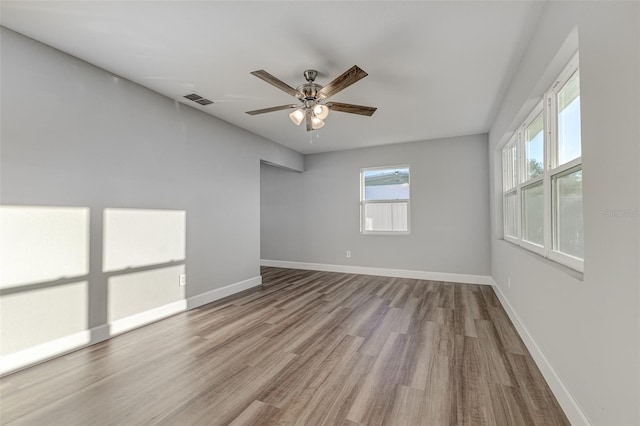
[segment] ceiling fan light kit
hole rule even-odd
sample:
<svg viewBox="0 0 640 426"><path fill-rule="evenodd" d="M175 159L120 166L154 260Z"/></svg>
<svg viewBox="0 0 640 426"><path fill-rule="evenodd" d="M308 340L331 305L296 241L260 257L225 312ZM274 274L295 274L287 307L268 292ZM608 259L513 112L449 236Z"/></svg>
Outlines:
<svg viewBox="0 0 640 426"><path fill-rule="evenodd" d="M323 120L326 119L329 114L329 109L326 105L318 104L313 108L314 115L318 118Z"/></svg>
<svg viewBox="0 0 640 426"><path fill-rule="evenodd" d="M317 104L312 107L311 106L300 108L289 114L289 116L293 123L299 126L304 119L306 115L305 111L308 109L311 110L311 117L312 129L315 130L320 128L324 126L324 119L328 117L329 113L329 108L326 106L321 104Z"/></svg>
<svg viewBox="0 0 640 426"><path fill-rule="evenodd" d="M317 117L313 116L311 119L311 124L312 130L316 130L322 128L325 124L325 122Z"/></svg>
<svg viewBox="0 0 640 426"><path fill-rule="evenodd" d="M302 109L298 109L288 115L294 124L299 126L304 119L305 118L305 114Z"/></svg>
<svg viewBox="0 0 640 426"><path fill-rule="evenodd" d="M357 105L334 102L321 103L325 100L368 75L368 74L355 65L325 86L314 83L318 74L316 70L306 70L303 74L307 82L299 86L295 89L262 69L251 73L251 74L297 98L302 105L290 104L250 111L245 112L250 115L254 115L287 109L296 108L289 116L292 122L298 126L305 120L307 131L321 129L325 124L325 120L329 115L330 110L368 116L373 115L377 108Z"/></svg>

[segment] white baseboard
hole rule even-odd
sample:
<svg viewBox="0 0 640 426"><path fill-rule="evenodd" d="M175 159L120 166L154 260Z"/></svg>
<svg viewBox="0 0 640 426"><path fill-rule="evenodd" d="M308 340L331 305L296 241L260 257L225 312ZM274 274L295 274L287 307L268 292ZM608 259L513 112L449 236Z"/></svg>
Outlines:
<svg viewBox="0 0 640 426"><path fill-rule="evenodd" d="M88 345L91 340L91 332L89 329L46 342L29 348L5 355L0 358L0 376L53 358L70 352L77 349Z"/></svg>
<svg viewBox="0 0 640 426"><path fill-rule="evenodd" d="M111 337L110 332L110 324L103 324L99 326L90 329L90 334L91 338L90 342L87 346L101 342L110 338Z"/></svg>
<svg viewBox="0 0 640 426"><path fill-rule="evenodd" d="M0 356L0 377L17 371L67 354L74 351L100 342L123 333L166 318L175 314L189 310L251 288L261 285L262 281L261 275L182 300L177 301L101 325L96 327L56 339L12 353Z"/></svg>
<svg viewBox="0 0 640 426"><path fill-rule="evenodd" d="M572 425L591 425L591 423L577 401L564 384L559 376L511 305L508 300L495 281L492 280L493 287L501 303L525 344L535 362L545 379L561 407Z"/></svg>
<svg viewBox="0 0 640 426"><path fill-rule="evenodd" d="M215 289L205 293L191 297L187 301L187 309L189 310L221 299L248 289L262 285L262 276L257 276L246 280L239 282L220 288Z"/></svg>
<svg viewBox="0 0 640 426"><path fill-rule="evenodd" d="M187 306L187 300L179 300L161 306L116 320L109 322L109 332L110 336L114 336L168 317L185 311Z"/></svg>
<svg viewBox="0 0 640 426"><path fill-rule="evenodd" d="M336 265L286 261L274 260L261 260L261 266L321 271L345 273L403 278L462 283L489 285L493 284L491 276L435 272L369 267L345 265Z"/></svg>

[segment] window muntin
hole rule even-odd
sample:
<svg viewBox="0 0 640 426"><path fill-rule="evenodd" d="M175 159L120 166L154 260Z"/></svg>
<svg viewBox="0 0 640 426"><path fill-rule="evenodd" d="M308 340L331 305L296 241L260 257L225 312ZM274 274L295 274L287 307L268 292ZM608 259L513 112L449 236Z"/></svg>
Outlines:
<svg viewBox="0 0 640 426"><path fill-rule="evenodd" d="M523 123L505 145L502 152L503 174L503 196L504 238L521 246L577 270L583 270L584 236L582 213L582 186L580 96L578 58L576 54L543 97L543 101L534 108Z"/></svg>
<svg viewBox="0 0 640 426"><path fill-rule="evenodd" d="M371 168L361 170L361 233L409 233L410 170L408 166L393 167Z"/></svg>

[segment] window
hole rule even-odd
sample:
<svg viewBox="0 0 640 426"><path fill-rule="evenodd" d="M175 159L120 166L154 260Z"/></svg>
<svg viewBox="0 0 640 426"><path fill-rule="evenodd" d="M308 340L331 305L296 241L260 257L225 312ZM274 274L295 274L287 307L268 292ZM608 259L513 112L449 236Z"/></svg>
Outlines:
<svg viewBox="0 0 640 426"><path fill-rule="evenodd" d="M558 164L564 164L581 156L580 98L579 77L577 70L557 94L557 124L558 122L557 135L558 140L557 147L557 152Z"/></svg>
<svg viewBox="0 0 640 426"><path fill-rule="evenodd" d="M556 205L553 210L554 216L554 240L553 245L555 249L561 253L565 253L580 259L583 259L583 247L582 188L582 170L579 168L575 168L568 171L554 176L552 186L553 198L552 205Z"/></svg>
<svg viewBox="0 0 640 426"><path fill-rule="evenodd" d="M526 180L532 179L543 174L544 166L544 144L543 127L542 104L534 111L535 117L526 126L524 130L525 147L525 152Z"/></svg>
<svg viewBox="0 0 640 426"><path fill-rule="evenodd" d="M361 170L361 233L409 233L409 203L410 197L409 166L399 166L397 167L369 168Z"/></svg>
<svg viewBox="0 0 640 426"><path fill-rule="evenodd" d="M543 239L543 220L544 216L543 205L543 186L541 181L528 187L522 189L522 240L542 247L544 242Z"/></svg>
<svg viewBox="0 0 640 426"><path fill-rule="evenodd" d="M517 195L515 191L505 196L504 204L505 202L505 236L510 237L516 239L518 238L518 225L517 220L518 216L517 201Z"/></svg>
<svg viewBox="0 0 640 426"><path fill-rule="evenodd" d="M577 52L572 59L545 94L540 102L517 129L502 150L504 238L523 247L577 270L583 270L584 245L582 189L581 135L579 60Z"/></svg>

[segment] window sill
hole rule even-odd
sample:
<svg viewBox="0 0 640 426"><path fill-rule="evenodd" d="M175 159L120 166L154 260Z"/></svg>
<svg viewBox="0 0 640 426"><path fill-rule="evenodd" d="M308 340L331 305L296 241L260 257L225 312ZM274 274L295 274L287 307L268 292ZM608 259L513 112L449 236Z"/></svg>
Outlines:
<svg viewBox="0 0 640 426"><path fill-rule="evenodd" d="M502 241L520 252L525 254L543 263L556 269L561 272L574 278L580 281L584 281L584 273L551 259L534 252L522 247L516 243L515 243L501 237L498 241Z"/></svg>
<svg viewBox="0 0 640 426"><path fill-rule="evenodd" d="M360 234L363 235L382 235L395 236L410 235L410 231L361 231Z"/></svg>

